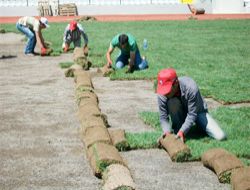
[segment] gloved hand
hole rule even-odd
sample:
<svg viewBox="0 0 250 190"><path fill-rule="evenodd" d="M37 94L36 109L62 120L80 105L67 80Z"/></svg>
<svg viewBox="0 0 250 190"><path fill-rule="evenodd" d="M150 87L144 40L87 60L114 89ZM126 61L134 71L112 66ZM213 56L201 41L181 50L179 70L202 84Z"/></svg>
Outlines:
<svg viewBox="0 0 250 190"><path fill-rule="evenodd" d="M157 140L158 147L160 148L161 146L160 140L165 138L167 136L171 134L170 132L164 132Z"/></svg>
<svg viewBox="0 0 250 190"><path fill-rule="evenodd" d="M67 52L69 48L68 44L65 43L65 45L64 49L63 49L65 53Z"/></svg>
<svg viewBox="0 0 250 190"><path fill-rule="evenodd" d="M46 48L42 47L41 50L41 56L47 55L46 54L46 50L47 52Z"/></svg>
<svg viewBox="0 0 250 190"><path fill-rule="evenodd" d="M185 140L185 139L183 131L179 130L179 131L176 136L177 139L180 139L184 144Z"/></svg>

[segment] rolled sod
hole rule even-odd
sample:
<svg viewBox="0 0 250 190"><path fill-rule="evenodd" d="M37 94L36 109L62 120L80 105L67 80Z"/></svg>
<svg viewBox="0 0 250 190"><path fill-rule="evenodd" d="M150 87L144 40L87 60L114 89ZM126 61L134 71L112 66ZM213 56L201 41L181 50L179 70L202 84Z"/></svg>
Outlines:
<svg viewBox="0 0 250 190"><path fill-rule="evenodd" d="M110 129L108 130L113 144L117 149L122 151L123 150L129 149L128 148L129 146L127 140L125 136L125 130L121 129Z"/></svg>
<svg viewBox="0 0 250 190"><path fill-rule="evenodd" d="M75 94L77 99L82 99L80 98L84 99L88 99L88 98L92 99L96 99L98 102L98 98L97 95L93 92L95 91L89 90L91 91L85 90L81 91L80 89L82 88L78 88L78 90L76 90Z"/></svg>
<svg viewBox="0 0 250 190"><path fill-rule="evenodd" d="M231 153L226 150L222 148L214 148L210 149L203 153L201 157L201 161L203 162L203 165L209 168L213 168L212 167L213 160L214 160L224 155L228 154L230 155Z"/></svg>
<svg viewBox="0 0 250 190"><path fill-rule="evenodd" d="M250 190L250 165L249 167L239 168L234 170L231 175L231 181L232 189L235 190Z"/></svg>
<svg viewBox="0 0 250 190"><path fill-rule="evenodd" d="M168 153L172 161L179 162L183 162L187 160L191 155L190 150L187 145L183 143L180 139L176 139L175 136L176 135L171 134L169 136L168 134L165 138L161 138L160 141L160 143L163 147Z"/></svg>
<svg viewBox="0 0 250 190"><path fill-rule="evenodd" d="M126 165L115 146L103 143L97 143L93 145L87 150L88 159L89 157L90 164L93 170L95 176L100 177L102 176L102 174L109 165L114 164L120 164L126 166Z"/></svg>
<svg viewBox="0 0 250 190"><path fill-rule="evenodd" d="M236 156L229 152L223 149L219 148L214 148L216 149L211 149L207 151L202 155L202 159L203 165L213 170L216 174L218 178L221 183L230 183L230 179L232 171L235 169L240 168L244 166L242 162Z"/></svg>
<svg viewBox="0 0 250 190"><path fill-rule="evenodd" d="M110 76L110 73L111 75L114 71L114 69L112 68L108 68L107 65L104 65L102 68L98 68L97 72L100 73L102 73L102 76L106 77Z"/></svg>
<svg viewBox="0 0 250 190"><path fill-rule="evenodd" d="M88 118L88 117L93 116L100 116L102 115L100 110L98 106L90 102L89 103L81 104L83 105L79 106L78 111L78 118L82 120L86 119L85 120L89 119Z"/></svg>
<svg viewBox="0 0 250 190"><path fill-rule="evenodd" d="M91 66L91 61L90 63L84 53L83 48L76 47L74 50L73 55L73 57L74 63L79 65L83 67L82 68L85 70L88 70Z"/></svg>
<svg viewBox="0 0 250 190"><path fill-rule="evenodd" d="M88 73L90 72L84 71L76 70L75 75L76 89L78 89L80 87L89 87L93 88L93 87L90 74Z"/></svg>
<svg viewBox="0 0 250 190"><path fill-rule="evenodd" d="M112 142L110 136L106 127L99 125L101 126L96 126L90 127L86 129L84 134L83 136L83 140L85 144L86 148L88 148L94 144L100 142L108 144L112 144Z"/></svg>
<svg viewBox="0 0 250 190"><path fill-rule="evenodd" d="M84 134L86 130L86 129L91 128L89 127L100 126L107 127L101 116L89 116L87 117L83 115L79 115L83 117L79 117L79 120L81 125L81 129Z"/></svg>
<svg viewBox="0 0 250 190"><path fill-rule="evenodd" d="M119 164L113 164L109 166L108 166L103 175L104 184L102 188L104 190L135 190L136 188L136 186L131 176L130 172L127 167L124 166Z"/></svg>
<svg viewBox="0 0 250 190"><path fill-rule="evenodd" d="M81 66L77 64L72 64L74 65L70 66L70 68L66 69L64 73L65 73L65 77L74 77L75 75L75 71L78 70L82 70L82 66Z"/></svg>
<svg viewBox="0 0 250 190"><path fill-rule="evenodd" d="M98 97L97 96L94 92L90 91L86 91L80 92L82 91L76 91L76 97L77 105L80 106L85 104L86 103L90 103L90 102L96 105L100 104L99 103Z"/></svg>

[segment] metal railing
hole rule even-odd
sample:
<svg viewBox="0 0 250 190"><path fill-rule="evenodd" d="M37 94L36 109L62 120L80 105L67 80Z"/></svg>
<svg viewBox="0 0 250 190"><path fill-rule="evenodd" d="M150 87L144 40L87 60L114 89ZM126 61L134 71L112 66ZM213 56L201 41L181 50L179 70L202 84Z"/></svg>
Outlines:
<svg viewBox="0 0 250 190"><path fill-rule="evenodd" d="M61 4L74 3L77 5L131 5L150 4L180 4L180 0L57 0ZM0 7L7 7L26 6L37 6L39 0L0 0ZM49 4L50 3L55 0L49 0Z"/></svg>

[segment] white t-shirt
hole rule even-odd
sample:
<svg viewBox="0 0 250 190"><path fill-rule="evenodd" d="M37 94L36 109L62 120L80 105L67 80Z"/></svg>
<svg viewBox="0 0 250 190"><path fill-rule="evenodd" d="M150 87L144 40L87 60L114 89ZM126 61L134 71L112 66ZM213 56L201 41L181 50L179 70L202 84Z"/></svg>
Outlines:
<svg viewBox="0 0 250 190"><path fill-rule="evenodd" d="M39 28L40 24L39 20L34 17L24 16L26 17L21 17L18 21L18 23L25 26L30 28L31 29L32 29L37 32L39 31Z"/></svg>

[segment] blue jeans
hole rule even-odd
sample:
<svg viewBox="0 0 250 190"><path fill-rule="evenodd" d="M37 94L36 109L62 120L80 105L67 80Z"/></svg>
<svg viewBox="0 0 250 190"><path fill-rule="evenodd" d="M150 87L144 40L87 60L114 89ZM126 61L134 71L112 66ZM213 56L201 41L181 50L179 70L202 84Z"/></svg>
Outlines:
<svg viewBox="0 0 250 190"><path fill-rule="evenodd" d="M16 27L17 29L24 34L25 34L28 39L27 44L25 48L25 54L34 53L34 51L36 44L37 40L36 42L36 36L34 31L29 28L18 23L17 22Z"/></svg>
<svg viewBox="0 0 250 190"><path fill-rule="evenodd" d="M144 59L142 59L140 53L138 49L135 53L135 58L134 69L137 70L142 70L148 68L148 62ZM128 65L128 61L130 57L131 56L123 53L120 53L120 54L116 60L116 68L119 69L123 68L126 65Z"/></svg>
<svg viewBox="0 0 250 190"><path fill-rule="evenodd" d="M210 114L206 112L202 112L197 114L197 118L195 122L197 126L201 127L202 130L206 132L208 136L212 137L217 140L222 140L226 139L226 136L222 129L219 126L216 121L212 118ZM179 130L184 122L187 115L184 110L182 106L181 101L177 98L172 98L168 100L168 108L172 123L175 133Z"/></svg>

